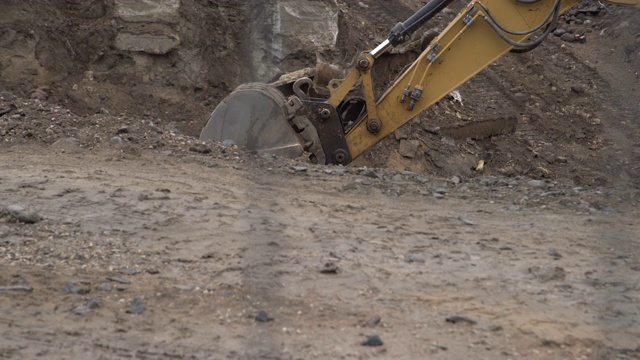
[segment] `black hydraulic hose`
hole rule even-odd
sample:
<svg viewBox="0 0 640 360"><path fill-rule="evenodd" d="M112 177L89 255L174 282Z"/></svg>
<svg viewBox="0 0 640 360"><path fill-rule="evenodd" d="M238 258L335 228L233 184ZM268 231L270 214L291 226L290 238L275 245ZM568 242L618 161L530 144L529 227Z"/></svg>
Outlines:
<svg viewBox="0 0 640 360"><path fill-rule="evenodd" d="M396 25L391 31L388 37L389 42L394 46L398 45L403 41L405 37L410 35L438 13L448 6L454 0L432 0L424 6L405 21Z"/></svg>
<svg viewBox="0 0 640 360"><path fill-rule="evenodd" d="M548 36L554 28L556 23L557 24L560 12L560 2L559 0L553 10L553 19L551 22L551 24L540 37L534 41L530 42L517 42L509 38L498 26L495 22L486 16L484 16L484 20L488 23L503 40L508 43L512 46L519 49L526 48L532 48L537 46L543 42Z"/></svg>
<svg viewBox="0 0 640 360"><path fill-rule="evenodd" d="M528 35L533 33L541 29L549 20L554 13L554 9L558 8L559 4L560 4L561 0L556 0L552 10L542 22L537 26L531 29L522 32L510 30L506 28L498 21L496 19L488 8L482 2L478 2L479 5L491 20L503 31L510 34L515 35Z"/></svg>

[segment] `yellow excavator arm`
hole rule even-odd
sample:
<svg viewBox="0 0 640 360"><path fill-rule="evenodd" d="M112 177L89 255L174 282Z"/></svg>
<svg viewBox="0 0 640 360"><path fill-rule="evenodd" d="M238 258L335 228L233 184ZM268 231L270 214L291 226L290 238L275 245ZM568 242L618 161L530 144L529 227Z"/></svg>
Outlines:
<svg viewBox="0 0 640 360"><path fill-rule="evenodd" d="M355 68L348 78L333 93L329 103L336 105L345 94L344 86L355 85L354 79L362 77L368 112L346 136L351 156L355 158L411 119L425 110L515 47L525 48L536 46L535 41L526 41L532 34L547 25L553 25L559 15L575 5L577 0L555 1L551 0L527 1L483 0L471 2L448 26L401 76L375 104L371 97L372 91L371 72L377 53L369 53L361 54ZM607 1L640 6L640 1L636 0ZM550 26L538 41L542 40L554 26Z"/></svg>
<svg viewBox="0 0 640 360"><path fill-rule="evenodd" d="M528 51L539 45L556 28L560 14L575 6L579 0L472 0L441 33L432 40L416 60L391 84L383 95L376 99L372 74L376 66L376 60L387 51L403 42L407 37L450 4L454 0L432 0L410 18L394 27L386 40L372 51L360 53L354 67L344 79L334 79L328 82L329 98L318 98L312 78L304 76L276 84L246 84L237 89L216 108L201 135L201 139L229 140L250 150L265 151L284 156L297 157L304 153L309 154L312 161L320 163L347 164L388 135L450 93L506 53L514 49ZM640 0L611 0L606 2L640 7ZM354 92L361 93L360 97L353 97Z"/></svg>

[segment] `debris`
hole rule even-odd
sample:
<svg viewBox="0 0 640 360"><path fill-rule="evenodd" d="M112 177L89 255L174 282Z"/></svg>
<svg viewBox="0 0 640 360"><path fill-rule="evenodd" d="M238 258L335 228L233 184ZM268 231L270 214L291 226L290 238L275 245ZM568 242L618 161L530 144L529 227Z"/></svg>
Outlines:
<svg viewBox="0 0 640 360"><path fill-rule="evenodd" d="M0 286L0 292L9 291L22 291L29 292L33 291L33 288L29 286L23 285L13 285L9 286Z"/></svg>
<svg viewBox="0 0 640 360"><path fill-rule="evenodd" d="M308 168L305 166L292 166L292 169L296 172L307 172Z"/></svg>
<svg viewBox="0 0 640 360"><path fill-rule="evenodd" d="M484 160L479 160L478 164L475 169L475 171L482 171L484 168L485 163Z"/></svg>
<svg viewBox="0 0 640 360"><path fill-rule="evenodd" d="M462 96L458 90L455 90L450 93L449 94L449 95L452 99L454 102L458 102L459 103L463 106Z"/></svg>

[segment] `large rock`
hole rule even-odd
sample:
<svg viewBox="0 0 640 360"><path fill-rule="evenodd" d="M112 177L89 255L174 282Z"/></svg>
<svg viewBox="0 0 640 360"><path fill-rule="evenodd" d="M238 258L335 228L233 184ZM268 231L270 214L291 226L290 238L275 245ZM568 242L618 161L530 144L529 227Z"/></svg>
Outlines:
<svg viewBox="0 0 640 360"><path fill-rule="evenodd" d="M173 50L179 46L180 42L179 38L176 36L161 34L147 34L143 33L137 34L125 32L120 32L115 39L115 44L118 49L124 51L142 52L150 54L154 54L158 55L165 54Z"/></svg>
<svg viewBox="0 0 640 360"><path fill-rule="evenodd" d="M125 21L130 22L162 22L177 23L179 19L179 14L180 0L115 0L115 15Z"/></svg>
<svg viewBox="0 0 640 360"><path fill-rule="evenodd" d="M254 8L249 20L253 23L250 34L252 74L255 81L270 81L280 73L292 69L281 69L279 64L286 63L287 58L296 54L312 54L333 48L336 44L338 33L338 8L336 0L269 0L259 4Z"/></svg>

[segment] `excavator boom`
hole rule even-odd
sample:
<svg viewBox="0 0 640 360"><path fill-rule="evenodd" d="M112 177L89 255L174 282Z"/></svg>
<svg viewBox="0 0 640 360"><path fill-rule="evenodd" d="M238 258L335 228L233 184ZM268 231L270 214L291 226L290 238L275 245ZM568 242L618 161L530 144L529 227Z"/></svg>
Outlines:
<svg viewBox="0 0 640 360"><path fill-rule="evenodd" d="M311 72L273 84L247 84L236 89L215 109L201 134L201 139L232 142L251 151L262 151L290 157L308 156L312 162L332 164L347 164L388 135L454 90L506 53L513 50L529 51L541 44L557 25L560 14L575 6L579 0L473 0L428 45L416 60L391 84L383 95L376 99L372 73L380 56L405 39L450 4L454 0L432 0L405 21L394 26L387 39L370 52L363 52L357 58L354 66L344 79L329 80L325 92L321 91ZM640 7L640 0L611 0L605 2Z"/></svg>

